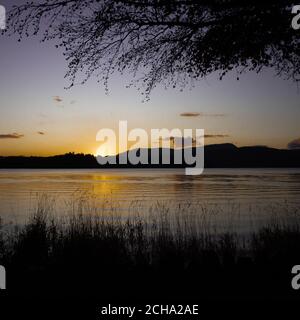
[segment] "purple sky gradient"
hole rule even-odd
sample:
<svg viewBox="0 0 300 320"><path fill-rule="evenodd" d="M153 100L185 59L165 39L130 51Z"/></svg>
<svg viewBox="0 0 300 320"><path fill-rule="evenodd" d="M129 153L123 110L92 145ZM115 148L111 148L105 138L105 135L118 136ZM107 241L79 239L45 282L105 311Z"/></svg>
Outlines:
<svg viewBox="0 0 300 320"><path fill-rule="evenodd" d="M206 143L217 143L230 142L240 145L267 145L280 148L286 148L288 143L300 137L299 121L300 117L300 92L295 83L274 77L273 70L266 70L260 74L250 73L243 75L238 82L234 71L220 82L215 74L196 82L193 88L187 88L182 92L172 88L166 90L160 85L153 91L150 102L142 103L143 98L136 88L127 89L126 85L130 83L131 76L116 74L112 77L109 85L110 93L106 95L103 86L92 79L84 85L77 85L69 90L64 89L69 83L64 77L67 67L61 50L55 48L56 42L40 43L38 37L27 38L20 43L14 38L0 35L0 135L18 134L24 136L17 139L0 139L0 155L31 154L49 155L71 151L77 152L94 153L99 146L95 139L97 131L104 127L117 128L119 120L128 120L131 128L137 127L146 129L155 128L204 128L208 135L219 135L219 138L206 138ZM12 4L25 2L0 0L0 4L8 7ZM181 117L181 113L201 113L196 117Z"/></svg>

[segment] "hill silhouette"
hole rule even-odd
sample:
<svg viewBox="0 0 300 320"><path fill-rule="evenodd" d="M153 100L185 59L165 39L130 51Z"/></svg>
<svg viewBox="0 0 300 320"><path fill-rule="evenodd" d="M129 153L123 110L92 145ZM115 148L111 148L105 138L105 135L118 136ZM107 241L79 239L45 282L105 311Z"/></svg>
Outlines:
<svg viewBox="0 0 300 320"><path fill-rule="evenodd" d="M267 168L300 167L300 150L294 150L278 149L262 146L240 147L227 143L229 144L218 144L208 145L204 147L205 157L205 168L252 168L265 167ZM0 156L0 168L35 168L39 169L44 168L126 168L134 167L141 168L179 168L189 166L184 163L179 165L174 163L174 154L183 152L183 149L163 149L159 149L160 160L159 164L154 165L150 164L146 165L139 164L134 166L130 164L123 165L118 163L120 155L116 155L116 165L107 164L103 165L99 164L95 156L88 154L81 154L69 153L62 155L44 157L32 156L28 157L24 156ZM170 151L170 164L161 164L162 154L163 150ZM148 152L148 163L151 163L151 154L150 149L143 150ZM137 149L129 152L141 153L141 149ZM128 152L125 152L125 156L128 156ZM195 147L192 152L195 154ZM106 157L107 161L110 157Z"/></svg>

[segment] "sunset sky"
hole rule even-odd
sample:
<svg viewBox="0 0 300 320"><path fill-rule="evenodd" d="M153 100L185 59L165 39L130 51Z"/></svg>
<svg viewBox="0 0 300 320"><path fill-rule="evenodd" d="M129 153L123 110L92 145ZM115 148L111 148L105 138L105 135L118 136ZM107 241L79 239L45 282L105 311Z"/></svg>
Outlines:
<svg viewBox="0 0 300 320"><path fill-rule="evenodd" d="M299 121L300 117L300 91L294 83L275 77L273 70L267 70L260 74L247 73L236 80L237 75L233 72L219 82L217 74L197 82L192 89L188 87L182 92L177 89L159 87L152 92L150 102L142 103L143 97L136 88L127 89L126 85L130 83L131 76L115 74L109 84L110 94L106 95L103 86L92 79L84 85L77 85L68 90L64 89L69 83L64 77L67 67L61 50L55 48L55 42L41 44L38 38L29 38L18 44L15 38L0 37L0 155L49 155L73 152L95 153L100 144L96 140L96 133L102 128L117 129L119 120L128 120L130 128L143 128L147 130L151 128L203 128L211 137L205 140L205 144L230 142L239 146L250 145L266 145L279 148L287 148L288 143L300 137Z"/></svg>

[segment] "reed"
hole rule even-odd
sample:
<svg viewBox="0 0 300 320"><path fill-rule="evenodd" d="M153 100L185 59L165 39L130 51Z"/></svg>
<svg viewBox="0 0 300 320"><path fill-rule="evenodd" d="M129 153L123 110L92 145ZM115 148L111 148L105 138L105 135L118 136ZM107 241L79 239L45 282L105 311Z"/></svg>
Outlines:
<svg viewBox="0 0 300 320"><path fill-rule="evenodd" d="M261 229L246 236L242 236L234 232L215 232L206 219L193 215L184 215L186 208L182 207L182 215L172 213L170 208L157 204L151 215L145 216L136 215L125 218L107 210L94 215L90 209L86 214L83 206L73 206L72 213L58 217L51 213L51 205L42 198L36 210L24 225L5 227L0 219L0 264L7 267L9 288L17 295L25 291L34 294L48 294L59 289L57 294L98 295L101 287L101 294L110 295L135 295L156 293L164 295L173 294L179 296L187 294L194 296L205 295L252 294L292 294L289 286L291 267L300 262L300 220L295 213L292 225L280 219L274 219Z"/></svg>

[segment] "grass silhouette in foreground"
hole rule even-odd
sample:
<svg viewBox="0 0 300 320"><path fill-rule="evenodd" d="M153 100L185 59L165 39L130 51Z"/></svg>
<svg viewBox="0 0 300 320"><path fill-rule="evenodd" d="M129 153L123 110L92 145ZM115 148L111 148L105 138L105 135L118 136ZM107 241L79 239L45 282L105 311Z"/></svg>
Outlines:
<svg viewBox="0 0 300 320"><path fill-rule="evenodd" d="M62 296L66 295L108 297L174 297L178 298L199 297L296 297L296 293L291 287L291 268L300 262L300 224L296 222L291 225L274 222L245 238L241 238L235 233L215 234L197 227L190 217L176 222L176 228L171 228L167 217L159 216L151 221L143 218L124 219L113 217L95 216L78 213L63 219L51 217L45 209L39 209L24 226L12 228L8 231L0 227L0 263L6 267L8 292L14 295L49 295Z"/></svg>

